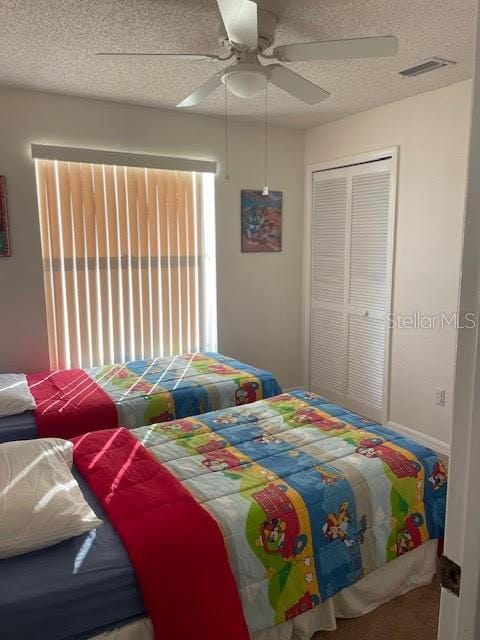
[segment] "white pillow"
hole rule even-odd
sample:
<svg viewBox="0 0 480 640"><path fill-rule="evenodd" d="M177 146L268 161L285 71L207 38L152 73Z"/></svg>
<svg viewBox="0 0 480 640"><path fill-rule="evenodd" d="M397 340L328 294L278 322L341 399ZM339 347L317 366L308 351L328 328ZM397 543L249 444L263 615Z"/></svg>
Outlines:
<svg viewBox="0 0 480 640"><path fill-rule="evenodd" d="M54 438L41 439L6 443L0 445L0 558L17 555L52 545L91 530L102 524L85 500L79 486L71 472L73 446L71 442Z"/></svg>
<svg viewBox="0 0 480 640"><path fill-rule="evenodd" d="M0 417L19 414L27 410L36 409L36 404L34 398L29 389L25 374L0 374Z"/></svg>

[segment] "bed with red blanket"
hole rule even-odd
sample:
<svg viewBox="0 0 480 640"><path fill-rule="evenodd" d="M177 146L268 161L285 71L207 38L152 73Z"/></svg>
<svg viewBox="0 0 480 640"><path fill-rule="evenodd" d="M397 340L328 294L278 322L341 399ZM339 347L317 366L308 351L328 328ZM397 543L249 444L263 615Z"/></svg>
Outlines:
<svg viewBox="0 0 480 640"><path fill-rule="evenodd" d="M143 360L92 368L41 372L27 375L28 385L38 407L35 411L0 419L0 441L41 437L55 437L70 438L89 431L120 426L132 428L251 402L273 396L281 391L279 384L271 373L217 353L195 353L151 360Z"/></svg>
<svg viewBox="0 0 480 640"><path fill-rule="evenodd" d="M100 506L105 524L78 545L73 562L63 562L66 575L59 577L55 547L34 553L24 565L16 558L0 561L0 637L24 640L34 627L36 640L66 640L89 637L112 626L126 626L132 633L120 637L138 640L204 638L210 640L269 640L299 636L308 639L316 630L334 628L336 616L361 615L394 596L432 581L438 539L443 537L447 474L437 455L428 448L311 393L298 391L245 405L131 430L117 428L91 432L74 438L74 467ZM105 584L108 553L116 543L103 539L102 529L112 527L124 545L138 582L137 590L125 600L124 572L110 572L111 581ZM80 581L91 577L95 566L103 588L85 613L80 604L98 585L95 581L82 597L72 597ZM54 605L49 605L44 592L53 589ZM12 598L13 586L19 578L23 581Z"/></svg>

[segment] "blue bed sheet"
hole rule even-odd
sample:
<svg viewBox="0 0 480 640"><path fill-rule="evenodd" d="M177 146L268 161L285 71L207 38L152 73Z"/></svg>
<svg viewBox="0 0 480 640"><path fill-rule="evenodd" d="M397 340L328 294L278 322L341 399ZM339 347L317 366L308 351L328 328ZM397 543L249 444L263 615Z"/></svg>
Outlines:
<svg viewBox="0 0 480 640"><path fill-rule="evenodd" d="M0 419L0 443L18 440L33 439L37 437L37 427L33 411L26 411L17 415L2 417Z"/></svg>
<svg viewBox="0 0 480 640"><path fill-rule="evenodd" d="M82 478L75 474L86 499L105 524L88 534L82 535L46 549L0 561L0 639L5 640L81 640L146 614L134 572L125 549L99 504Z"/></svg>

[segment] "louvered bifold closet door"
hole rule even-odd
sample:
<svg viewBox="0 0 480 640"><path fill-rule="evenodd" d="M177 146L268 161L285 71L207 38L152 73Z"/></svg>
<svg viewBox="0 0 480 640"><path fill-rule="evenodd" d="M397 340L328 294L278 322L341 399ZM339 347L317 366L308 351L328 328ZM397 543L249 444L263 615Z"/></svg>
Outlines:
<svg viewBox="0 0 480 640"><path fill-rule="evenodd" d="M392 198L391 171L391 159L355 167L351 180L351 202L349 240L349 248L346 344L347 349L345 404L350 408L373 419L381 420L383 416L385 388L386 352L386 314L389 310L389 298L390 256L389 245Z"/></svg>
<svg viewBox="0 0 480 640"><path fill-rule="evenodd" d="M311 317L310 386L312 390L327 396L335 401L342 401L345 383L344 349L345 341L345 313L344 309L345 287L346 238L347 211L349 192L348 177L340 174L334 177L319 173L314 175L313 182L312 234L311 242L312 258L311 285Z"/></svg>
<svg viewBox="0 0 480 640"><path fill-rule="evenodd" d="M394 194L392 176L392 158L313 173L312 193L310 386L312 390L368 418L381 421L385 417L386 373L388 366L388 347L387 314L390 310L391 273L394 217Z"/></svg>

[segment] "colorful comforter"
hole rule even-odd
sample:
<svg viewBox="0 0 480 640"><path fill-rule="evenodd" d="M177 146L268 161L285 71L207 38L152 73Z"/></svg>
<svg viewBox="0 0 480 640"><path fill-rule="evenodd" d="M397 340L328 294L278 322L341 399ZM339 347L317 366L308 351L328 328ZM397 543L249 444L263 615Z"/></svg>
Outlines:
<svg viewBox="0 0 480 640"><path fill-rule="evenodd" d="M215 353L195 353L151 360L144 360L93 368L32 374L28 376L29 386L37 402L36 421L40 436L73 437L87 431L117 426L136 427L147 424L152 424L232 406L241 405L278 394L282 390L275 378L268 372Z"/></svg>
<svg viewBox="0 0 480 640"><path fill-rule="evenodd" d="M209 513L221 529L248 626L251 631L263 629L290 619L310 609L389 561L411 551L428 540L443 537L446 493L446 470L433 451L378 424L360 417L312 393L298 391L243 406L207 413L203 415L140 428L130 432L164 469L168 470ZM190 545L203 560L206 573L215 559L204 553L200 525L193 519L187 525ZM179 559L184 552L182 547L175 548L175 536L172 530L172 544L167 553ZM109 459L109 451L104 442L97 457ZM212 600L210 615L215 617L215 604ZM141 475L135 474L135 483L141 484ZM184 576L187 586L194 577Z"/></svg>

